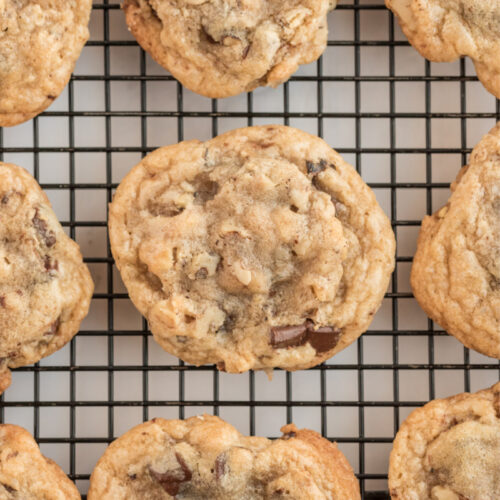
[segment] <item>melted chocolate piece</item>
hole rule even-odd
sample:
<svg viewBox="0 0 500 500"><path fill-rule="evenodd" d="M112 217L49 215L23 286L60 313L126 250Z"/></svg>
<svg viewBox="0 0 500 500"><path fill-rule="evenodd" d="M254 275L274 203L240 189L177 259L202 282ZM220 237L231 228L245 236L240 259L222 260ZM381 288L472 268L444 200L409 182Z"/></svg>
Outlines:
<svg viewBox="0 0 500 500"><path fill-rule="evenodd" d="M173 496L178 494L181 484L192 479L192 473L184 460L180 454L176 453L175 455L180 468L162 473L156 471L151 467L148 468L151 475L161 486L167 493Z"/></svg>
<svg viewBox="0 0 500 500"><path fill-rule="evenodd" d="M17 493L17 490L4 483L0 483L3 487L9 493Z"/></svg>
<svg viewBox="0 0 500 500"><path fill-rule="evenodd" d="M154 216L159 216L172 217L176 216L180 214L184 211L184 207L178 207L173 204L165 205L160 204L155 202L151 202L148 206L149 212Z"/></svg>
<svg viewBox="0 0 500 500"><path fill-rule="evenodd" d="M208 272L207 268L203 267L202 266L195 274L195 278L198 279L206 279L208 276Z"/></svg>
<svg viewBox="0 0 500 500"><path fill-rule="evenodd" d="M222 454L218 455L215 461L215 476L217 481L219 481L224 475L228 473L227 458L225 453L220 453Z"/></svg>
<svg viewBox="0 0 500 500"><path fill-rule="evenodd" d="M5 204L4 205L8 203L9 199L9 195L7 194L5 194L1 199L1 204Z"/></svg>
<svg viewBox="0 0 500 500"><path fill-rule="evenodd" d="M227 313L223 323L219 328L217 331L217 333L224 331L225 332L231 332L235 326L237 317L234 314L223 311Z"/></svg>
<svg viewBox="0 0 500 500"><path fill-rule="evenodd" d="M60 320L59 318L51 324L49 330L48 330L42 335L47 336L56 334L60 324Z"/></svg>
<svg viewBox="0 0 500 500"><path fill-rule="evenodd" d="M5 296L0 296L0 307L5 307L6 303Z"/></svg>
<svg viewBox="0 0 500 500"><path fill-rule="evenodd" d="M500 419L500 392L494 394L493 406L495 410L496 416L496 417Z"/></svg>
<svg viewBox="0 0 500 500"><path fill-rule="evenodd" d="M59 269L59 265L57 260L52 260L47 254L44 258L44 266L46 271L50 273L50 271L58 271Z"/></svg>
<svg viewBox="0 0 500 500"><path fill-rule="evenodd" d="M315 163L310 161L306 161L306 165L307 171L310 174L316 174L324 170L328 164L326 160L325 159L321 159L318 163Z"/></svg>
<svg viewBox="0 0 500 500"><path fill-rule="evenodd" d="M39 210L36 208L35 215L32 220L33 225L39 234L42 239L44 244L49 248L53 246L56 242L56 238L54 232L48 228L47 222L39 216Z"/></svg>
<svg viewBox="0 0 500 500"><path fill-rule="evenodd" d="M195 191L194 195L196 203L201 203L203 204L210 200L214 198L217 193L219 189L218 183L211 180L208 173L204 172L199 174L193 179L192 183L195 187Z"/></svg>
<svg viewBox="0 0 500 500"><path fill-rule="evenodd" d="M275 348L293 347L302 345L304 343L307 331L307 326L305 322L303 325L271 327L270 336L270 343Z"/></svg>
<svg viewBox="0 0 500 500"><path fill-rule="evenodd" d="M334 348L337 344L339 340L342 333L340 329L328 326L322 327L316 330L308 330L308 335L307 340L316 351L318 353L323 353L328 351Z"/></svg>
<svg viewBox="0 0 500 500"><path fill-rule="evenodd" d="M276 327L271 327L270 336L270 343L274 348L297 347L309 343L319 353L327 352L336 346L342 333L340 329L334 327L328 326L321 327L316 330L314 328L314 322L310 320L306 320L302 325L296 325Z"/></svg>

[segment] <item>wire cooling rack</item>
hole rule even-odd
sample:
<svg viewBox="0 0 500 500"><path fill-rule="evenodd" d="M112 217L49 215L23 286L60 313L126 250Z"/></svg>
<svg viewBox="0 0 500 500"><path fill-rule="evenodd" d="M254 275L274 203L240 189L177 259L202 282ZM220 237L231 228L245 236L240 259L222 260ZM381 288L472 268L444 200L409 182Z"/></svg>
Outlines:
<svg viewBox="0 0 500 500"><path fill-rule="evenodd" d="M500 118L500 104L481 87L468 60L445 65L426 62L408 44L382 0L344 0L329 17L329 44L321 60L302 68L286 85L224 100L210 100L190 93L147 56L129 34L118 1L95 1L91 21L91 37L78 62L69 86L45 114L21 126L0 130L0 158L23 166L33 173L47 193L68 233L79 243L97 285L90 313L79 334L68 346L38 364L14 371L12 385L0 400L1 421L22 425L33 433L45 454L58 462L85 494L91 470L109 442L134 425L153 417L181 418L205 412L218 414L245 433L275 437L286 422L314 429L338 443L358 474L364 499L387 499L387 469L392 440L400 424L412 409L434 398L486 387L499 380L499 362L469 351L427 319L412 296L408 278L421 218L443 204L449 195L448 187L478 139ZM235 375L220 373L212 366L191 367L162 351L152 339L143 320L132 305L115 268L107 240L106 225L107 206L119 181L142 156L159 146L191 138L206 139L235 127L271 123L284 123L322 136L359 170L390 217L398 240L397 265L389 290L370 330L357 342L321 366L292 374L277 370L271 382L260 372Z"/></svg>

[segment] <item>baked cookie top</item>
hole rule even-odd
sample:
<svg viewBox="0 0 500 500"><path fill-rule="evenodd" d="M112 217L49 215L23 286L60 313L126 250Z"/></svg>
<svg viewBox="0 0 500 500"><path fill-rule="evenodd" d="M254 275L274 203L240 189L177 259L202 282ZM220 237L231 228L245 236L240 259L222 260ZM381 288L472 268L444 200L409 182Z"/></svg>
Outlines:
<svg viewBox="0 0 500 500"><path fill-rule="evenodd" d="M395 242L390 224L370 189L347 163L321 139L295 129L276 125L241 129L226 133L207 142L189 141L156 150L141 161L120 184L110 208L109 227L113 253L132 300L146 318L157 341L168 351L188 362L196 364L218 363L219 368L231 372L278 367L294 370L314 366L349 345L366 330L382 300L394 265Z"/></svg>
<svg viewBox="0 0 500 500"><path fill-rule="evenodd" d="M348 462L337 446L311 430L299 430L292 424L282 427L283 436L279 439L272 441L262 437L247 437L240 434L233 426L214 416L204 415L182 420L167 420L158 418L135 427L112 443L98 462L92 474L88 496L89 500L124 499L158 500L171 498L229 500L246 499L302 499L360 500L359 485Z"/></svg>
<svg viewBox="0 0 500 500"><path fill-rule="evenodd" d="M390 458L389 479L390 492L392 500L492 500L500 498L500 382L491 388L474 394L465 393L445 399L435 400L412 412L402 425L396 436Z"/></svg>
<svg viewBox="0 0 500 500"><path fill-rule="evenodd" d="M173 76L189 89L202 95L215 98L226 97L253 90L259 86L275 86L287 80L297 69L299 65L309 63L317 59L326 48L327 36L326 14L337 4L335 0L125 0L123 4L128 26L140 44L161 65L171 72Z"/></svg>
<svg viewBox="0 0 500 500"><path fill-rule="evenodd" d="M47 198L33 177L20 167L0 162L0 393L10 384L10 368L31 364L61 348L75 335L83 318L87 314L93 290L93 282L76 243L67 236L55 216Z"/></svg>
<svg viewBox="0 0 500 500"><path fill-rule="evenodd" d="M462 56L469 56L474 62L478 77L489 92L500 98L500 3L496 0L386 0L386 5L397 15L402 29L412 45L426 58L434 62L452 61Z"/></svg>
<svg viewBox="0 0 500 500"><path fill-rule="evenodd" d="M482 139L472 152L469 165L462 169L452 187L452 194L447 204L431 216L427 216L423 221L411 274L411 282L415 297L429 316L468 347L490 356L500 359L500 126L499 124Z"/></svg>
<svg viewBox="0 0 500 500"><path fill-rule="evenodd" d="M89 36L88 23L93 0L0 0L0 126L11 126L25 121L39 114L57 98L69 80L76 61Z"/></svg>
<svg viewBox="0 0 500 500"><path fill-rule="evenodd" d="M30 434L24 429L15 425L0 424L0 500L7 500L77 500L81 498L77 488L56 463L42 455L36 442Z"/></svg>

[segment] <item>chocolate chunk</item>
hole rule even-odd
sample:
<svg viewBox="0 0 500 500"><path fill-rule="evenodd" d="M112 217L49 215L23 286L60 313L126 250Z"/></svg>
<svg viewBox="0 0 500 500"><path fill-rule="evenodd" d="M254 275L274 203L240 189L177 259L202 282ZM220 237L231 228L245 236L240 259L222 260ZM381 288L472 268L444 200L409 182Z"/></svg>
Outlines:
<svg viewBox="0 0 500 500"><path fill-rule="evenodd" d="M314 322L311 320L307 320L301 325L277 327L271 327L270 336L270 343L274 348L297 347L308 343L319 353L327 352L336 346L342 333L340 329L334 327L328 326L321 327L316 330L314 328Z"/></svg>
<svg viewBox="0 0 500 500"><path fill-rule="evenodd" d="M48 228L47 222L41 218L40 218L38 209L36 209L35 214L32 220L33 225L38 232L42 239L44 244L49 248L53 246L56 242L56 238L54 232Z"/></svg>
<svg viewBox="0 0 500 500"><path fill-rule="evenodd" d="M54 259L53 261L50 257L51 256L46 255L44 258L44 266L46 271L50 273L52 271L58 271L59 269L58 265L58 261Z"/></svg>
<svg viewBox="0 0 500 500"><path fill-rule="evenodd" d="M47 98L51 100L55 100L56 98L56 96L50 94L46 96L48 97Z"/></svg>
<svg viewBox="0 0 500 500"><path fill-rule="evenodd" d="M296 436L296 433L292 431L293 432L289 432L282 435L280 439L285 440L286 440L297 437Z"/></svg>
<svg viewBox="0 0 500 500"><path fill-rule="evenodd" d="M4 205L8 203L9 199L9 195L7 194L6 194L2 196L1 200L1 204L5 204Z"/></svg>
<svg viewBox="0 0 500 500"><path fill-rule="evenodd" d="M328 351L334 348L337 344L339 340L342 333L340 329L332 327L327 326L325 327L321 327L316 330L308 330L307 340L317 353L323 353Z"/></svg>
<svg viewBox="0 0 500 500"><path fill-rule="evenodd" d="M270 343L275 348L293 347L303 345L307 331L307 326L305 323L301 325L298 325L271 327L270 336Z"/></svg>
<svg viewBox="0 0 500 500"><path fill-rule="evenodd" d="M307 171L310 174L316 174L322 171L327 167L328 163L326 160L322 159L317 163L315 163L310 161L306 161L306 165Z"/></svg>
<svg viewBox="0 0 500 500"><path fill-rule="evenodd" d="M206 279L208 276L208 272L207 268L203 267L202 266L195 274L195 278L198 279Z"/></svg>
<svg viewBox="0 0 500 500"><path fill-rule="evenodd" d="M223 476L229 472L229 468L227 464L227 457L226 453L220 453L222 454L218 455L215 461L215 476L217 481L219 481Z"/></svg>
<svg viewBox="0 0 500 500"><path fill-rule="evenodd" d="M5 296L0 296L0 307L5 307L6 305L6 301Z"/></svg>
<svg viewBox="0 0 500 500"><path fill-rule="evenodd" d="M180 467L177 469L161 473L156 471L151 467L149 467L149 472L154 479L159 482L162 488L169 494L173 496L178 494L181 484L192 479L192 473L184 460L180 454L176 453L175 454L177 461Z"/></svg>

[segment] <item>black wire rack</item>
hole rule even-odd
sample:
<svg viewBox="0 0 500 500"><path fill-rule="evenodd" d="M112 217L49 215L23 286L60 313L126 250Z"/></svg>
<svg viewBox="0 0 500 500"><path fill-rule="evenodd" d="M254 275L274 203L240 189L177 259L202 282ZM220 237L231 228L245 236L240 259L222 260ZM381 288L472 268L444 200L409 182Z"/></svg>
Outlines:
<svg viewBox="0 0 500 500"><path fill-rule="evenodd" d="M78 65L66 91L46 113L15 129L0 129L0 159L29 167L53 201L64 198L63 225L80 244L97 283L90 315L76 338L62 351L37 364L15 370L12 387L2 396L0 407L1 422L19 423L31 430L45 453L59 462L84 493L87 489L89 474L106 445L132 425L156 416L185 417L207 410L234 423L244 419L247 432L261 434L264 421L275 418L278 427L292 420L316 429L338 443L356 469L364 499L387 499L387 461L394 435L409 411L438 396L485 387L499 380L500 363L467 350L427 319L416 305L407 282L420 217L407 208L423 202L422 215L433 212L448 195L449 182L467 159L474 141L500 118L500 102L487 97L466 61L440 66L422 60L401 35L394 18L380 0L344 0L330 16L330 37L325 55L276 91L259 91L241 97L235 107L228 101L195 98L164 71L155 66L124 29L125 24L118 1L94 1L91 38L81 57L91 62L89 70ZM323 365L299 373L275 372L274 383L260 380L260 374L230 375L220 373L213 367L192 367L167 356L162 359L143 319L128 321L134 310L117 274L106 237L106 208L122 175L144 155L167 142L157 138L163 128L179 142L190 135L194 121L206 123L208 137L237 126L276 122L308 129L324 138L354 164L385 204L398 240L397 267L382 308L386 320L377 323L350 348ZM118 84L133 86L137 104L117 106L113 99ZM258 105L259 92L274 92L280 102L276 112ZM137 70L129 71L127 64L115 71L114 66L129 50L137 56ZM132 126L138 141L123 145L115 137ZM163 107L151 105L152 86L170 99ZM84 107L79 101L84 85L99 85L99 93L88 93ZM457 96L452 106L442 108L443 90ZM307 85L309 100L305 110L297 85ZM340 106L328 106L332 92L339 96ZM90 207L91 217L80 217L81 207ZM374 178L372 169L382 169L386 178ZM237 385L236 396L226 396L228 386ZM209 383L194 393L189 384ZM346 129L351 130L352 140L341 140ZM421 134L420 144L404 139ZM151 390L152 384L165 386L165 392ZM100 322L91 322L94 314L105 318ZM400 89L407 87L410 92L401 96ZM86 132L90 140L79 140Z"/></svg>

